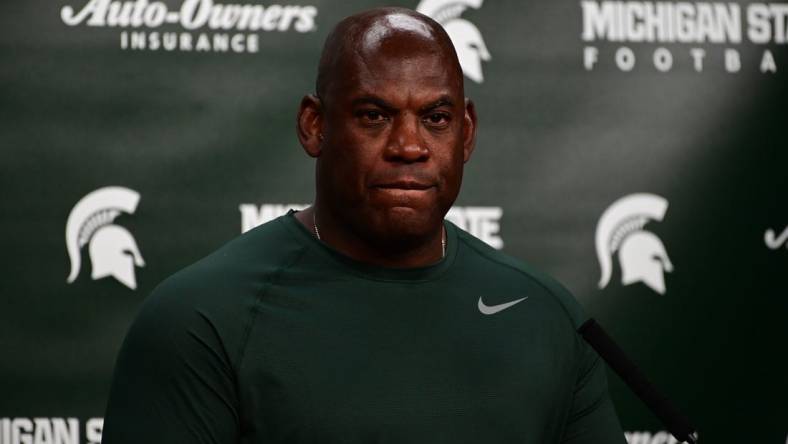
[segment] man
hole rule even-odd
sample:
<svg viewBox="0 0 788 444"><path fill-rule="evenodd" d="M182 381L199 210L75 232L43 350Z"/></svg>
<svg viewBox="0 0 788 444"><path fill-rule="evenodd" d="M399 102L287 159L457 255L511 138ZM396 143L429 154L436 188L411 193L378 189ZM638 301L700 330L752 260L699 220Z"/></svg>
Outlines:
<svg viewBox="0 0 788 444"><path fill-rule="evenodd" d="M409 10L384 7L343 19L327 39L320 62L316 93L303 98L297 120L298 136L306 152L316 159L316 197L312 208L282 217L249 232L162 283L148 300L130 331L119 356L105 421L104 444L133 442L202 443L624 443L624 437L607 393L603 364L574 331L584 317L574 299L557 283L491 248L442 219L459 192L463 166L475 145L476 119L473 103L464 97L462 72L449 38L435 21Z"/></svg>

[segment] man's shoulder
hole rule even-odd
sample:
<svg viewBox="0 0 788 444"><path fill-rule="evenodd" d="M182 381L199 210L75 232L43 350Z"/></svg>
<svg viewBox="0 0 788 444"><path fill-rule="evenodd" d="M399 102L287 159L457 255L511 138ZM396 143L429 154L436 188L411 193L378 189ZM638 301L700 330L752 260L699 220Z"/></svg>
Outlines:
<svg viewBox="0 0 788 444"><path fill-rule="evenodd" d="M299 255L299 244L288 235L288 229L277 219L254 229L230 241L209 255L177 272L160 283L144 301L130 330L128 340L159 347L168 347L171 352L191 342L190 336L213 337L217 344L227 347L226 352L234 363L243 349L249 326L253 323L259 300L267 285L279 269L285 267Z"/></svg>
<svg viewBox="0 0 788 444"><path fill-rule="evenodd" d="M481 274L486 279L493 279L507 282L510 286L527 291L529 297L536 297L546 301L548 306L553 306L570 319L575 329L587 319L583 309L571 292L553 277L522 260L514 257L494 248L467 232L457 228L459 241L467 246L474 256L471 262L476 269L476 275Z"/></svg>
<svg viewBox="0 0 788 444"><path fill-rule="evenodd" d="M143 311L154 309L158 315L165 316L179 312L188 312L196 310L212 313L225 313L230 319L240 311L248 312L258 296L265 286L277 273L290 264L303 252L303 247L290 233L283 220L284 216L261 225L231 240L210 254L175 273L167 278L158 285L144 303Z"/></svg>
<svg viewBox="0 0 788 444"><path fill-rule="evenodd" d="M290 263L303 252L304 247L291 233L284 218L289 216L283 216L252 229L229 241L219 248L201 259L175 273L164 281L157 290L198 292L213 291L248 291L251 283L260 283L264 282Z"/></svg>

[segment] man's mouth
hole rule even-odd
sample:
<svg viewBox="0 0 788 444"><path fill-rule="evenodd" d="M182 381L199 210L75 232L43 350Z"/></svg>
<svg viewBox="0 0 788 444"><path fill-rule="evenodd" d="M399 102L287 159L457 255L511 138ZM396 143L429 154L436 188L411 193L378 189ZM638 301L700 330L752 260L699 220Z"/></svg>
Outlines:
<svg viewBox="0 0 788 444"><path fill-rule="evenodd" d="M434 185L430 183L414 180L406 179L402 179L383 183L374 185L374 188L386 189L399 190L426 190L430 188L434 187Z"/></svg>

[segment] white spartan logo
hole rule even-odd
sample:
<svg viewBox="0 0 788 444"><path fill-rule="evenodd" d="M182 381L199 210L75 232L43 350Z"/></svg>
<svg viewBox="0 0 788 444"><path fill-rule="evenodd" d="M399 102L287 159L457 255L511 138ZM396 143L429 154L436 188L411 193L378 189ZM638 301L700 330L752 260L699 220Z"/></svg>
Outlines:
<svg viewBox="0 0 788 444"><path fill-rule="evenodd" d="M65 237L67 250L71 263L71 270L66 282L73 283L79 275L81 264L81 248L89 244L89 252L92 268L91 276L93 281L110 275L130 289L136 289L135 266L142 268L145 264L134 238L126 229L112 223L121 213L133 214L139 201L139 195L136 191L122 187L105 187L87 194L74 206L67 220Z"/></svg>
<svg viewBox="0 0 788 444"><path fill-rule="evenodd" d="M612 255L617 252L621 269L623 286L638 282L642 282L659 294L665 294L664 272L673 272L673 266L661 241L657 236L642 229L651 220L662 221L668 206L668 200L653 194L639 193L626 196L618 200L608 207L602 215L597 225L595 239L597 254L601 270L599 289L606 287L612 276Z"/></svg>
<svg viewBox="0 0 788 444"><path fill-rule="evenodd" d="M442 25L453 42L463 73L474 82L483 83L482 61L489 61L491 57L478 28L472 23L459 16L469 7L477 9L482 6L483 0L422 0L417 7L417 12L427 15Z"/></svg>

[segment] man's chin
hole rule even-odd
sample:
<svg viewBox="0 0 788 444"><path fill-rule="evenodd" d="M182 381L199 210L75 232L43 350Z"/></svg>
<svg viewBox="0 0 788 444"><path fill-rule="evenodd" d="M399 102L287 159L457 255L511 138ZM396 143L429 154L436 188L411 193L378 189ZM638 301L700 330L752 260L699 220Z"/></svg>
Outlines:
<svg viewBox="0 0 788 444"><path fill-rule="evenodd" d="M381 209L375 216L377 234L391 241L401 241L406 242L411 240L415 241L426 238L434 234L435 230L439 227L442 221L442 217L434 206L426 208L415 207L411 206L392 206Z"/></svg>

